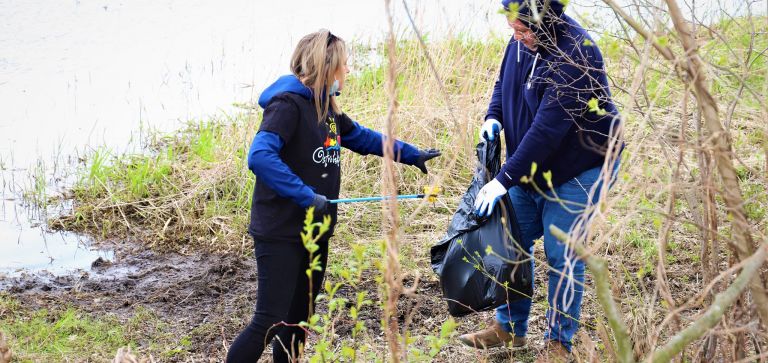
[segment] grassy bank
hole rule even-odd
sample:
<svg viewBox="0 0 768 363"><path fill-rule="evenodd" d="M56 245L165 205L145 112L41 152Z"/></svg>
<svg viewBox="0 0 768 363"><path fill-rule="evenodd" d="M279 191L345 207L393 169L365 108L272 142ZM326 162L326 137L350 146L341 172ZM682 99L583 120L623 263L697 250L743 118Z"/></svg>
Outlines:
<svg viewBox="0 0 768 363"><path fill-rule="evenodd" d="M246 107L242 112L210 119L190 122L188 126L172 135L153 135L146 153L135 155L113 155L101 148L89 156L71 193L75 206L72 215L53 221L52 226L104 236L136 236L157 248L248 252L250 243L246 233L254 177L247 168L246 154L261 119L261 110ZM474 156L475 128L482 118L492 82L506 41L499 39L483 42L456 38L434 47L436 58L441 60L440 71L446 83L453 109L457 110L456 119L450 117L439 94L416 42L401 43L400 109L398 137L421 147L438 147L445 155L430 165L430 176L424 176L416 168L401 166L399 184L401 193L420 193L425 186L439 182L445 191L445 197L413 218L410 223L414 229L449 215L471 176ZM387 102L383 66L362 68L351 76L341 101L343 109L354 119L375 130L381 130ZM344 152L342 197L370 196L380 193L380 159ZM342 206L339 239L349 236L375 238L379 235L380 214L377 203ZM443 169L450 158L458 158L458 165L451 170ZM413 208L412 204L404 204L406 216Z"/></svg>
<svg viewBox="0 0 768 363"><path fill-rule="evenodd" d="M21 362L106 361L113 359L119 347L141 347L145 351L152 351L159 359L168 359L185 350L184 341L180 341L166 330L167 326L163 323L151 312L140 308L129 319L121 319L113 314L92 314L67 303L50 309L30 309L8 294L2 293L0 297L0 329L4 334L16 360Z"/></svg>
<svg viewBox="0 0 768 363"><path fill-rule="evenodd" d="M698 301L700 292L707 287L707 267L719 272L732 257L726 247L732 238L727 210L718 196L704 197L709 186L698 117L692 98L676 75L676 67L654 55L647 56L627 43L632 40L603 36L598 43L604 51L616 101L625 116L624 133L627 142L618 181L592 228L595 252L609 259L616 297L628 319L637 354L647 353L657 342L676 332L674 326L656 330L673 308L656 290L658 264L665 264L672 300L676 307L693 300L677 317L684 326L706 305ZM190 122L187 127L171 135L153 135L146 152L134 155L114 155L103 149L89 155L71 192L74 213L51 222L54 227L117 239L129 237L155 250L176 251L189 254L207 252L251 255L252 243L246 232L254 178L246 166L246 152L261 119L260 110L245 107L241 113ZM483 313L457 320L458 327L451 326L428 262L429 247L442 237L453 210L471 178L477 129L483 117L507 40L493 39L482 42L456 37L431 43L430 50L449 93L442 95L416 42L403 40L398 47L398 137L422 147L440 147L444 155L429 165L429 177L412 167L402 166L398 175L399 193L419 193L425 185L441 185L445 193L433 204L402 203L401 261L410 276L421 276L421 291L402 300L403 319L414 318L407 331L413 361L506 360L498 351L478 353L459 348L451 335L485 325ZM718 24L717 37L702 30L702 55L711 66L712 87L731 137L750 224L757 232L755 238L765 240L768 187L768 112L765 108L768 39L747 37L743 18ZM385 358L387 347L381 333L379 300L382 229L379 203L342 205L330 260L327 295L321 303L317 320L318 334L309 340L312 354L362 354L357 357ZM370 128L381 130L387 111L384 65L360 67L350 78L340 104L350 116ZM381 193L381 159L342 153L342 197L370 196ZM606 322L588 283L582 318L583 332L577 338L583 348L592 346L602 360L611 360L600 328ZM547 301L542 288L546 262L539 243L537 249L539 288L534 303L531 337L540 341ZM74 351L103 350L136 343L121 329L109 336L109 328L97 328L102 347L78 345ZM702 243L704 200L714 204L713 217L718 222L707 241ZM1 317L18 351L24 331L9 314ZM30 350L30 356L53 360L61 355ZM736 316L727 321L734 326L748 325L747 316ZM758 33L767 31L764 19L753 22ZM68 312L48 320L66 321ZM364 330L355 330L355 321L364 321ZM766 342L764 336L756 337L757 346ZM515 359L530 360L534 352ZM640 64L646 64L645 72L637 74ZM699 345L689 348L693 355Z"/></svg>

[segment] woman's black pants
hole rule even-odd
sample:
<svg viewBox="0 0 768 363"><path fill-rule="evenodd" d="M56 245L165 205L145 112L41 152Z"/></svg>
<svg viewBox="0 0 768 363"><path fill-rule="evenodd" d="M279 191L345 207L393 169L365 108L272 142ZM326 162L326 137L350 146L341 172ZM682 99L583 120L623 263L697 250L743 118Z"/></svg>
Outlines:
<svg viewBox="0 0 768 363"><path fill-rule="evenodd" d="M305 271L309 268L309 253L298 239L295 243L255 241L255 256L257 261L258 287L255 313L252 320L231 345L227 357L227 362L234 363L246 362L251 363L256 362L260 357L267 344L275 338L272 343L274 363L291 362L298 356L300 343L304 343L306 338L304 330L296 325L300 322L308 320L310 283ZM326 266L328 250L328 240L318 242L320 249L314 254L320 256L322 271L312 271L312 295L314 300L321 288Z"/></svg>

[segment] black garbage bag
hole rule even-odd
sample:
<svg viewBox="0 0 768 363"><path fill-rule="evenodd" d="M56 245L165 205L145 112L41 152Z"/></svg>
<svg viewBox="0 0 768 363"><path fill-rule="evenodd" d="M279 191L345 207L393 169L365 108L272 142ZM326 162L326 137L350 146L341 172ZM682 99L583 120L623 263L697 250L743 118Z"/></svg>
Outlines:
<svg viewBox="0 0 768 363"><path fill-rule="evenodd" d="M491 309L509 302L532 296L533 273L531 264L518 243L521 239L521 234L509 195L505 194L497 203L491 216L484 218L478 217L474 212L475 197L483 186L499 172L501 148L497 137L495 141L481 141L477 146L478 164L471 184L463 197L444 238L431 248L431 262L433 270L439 275L443 296L448 304L449 313L453 316L461 316L474 312Z"/></svg>

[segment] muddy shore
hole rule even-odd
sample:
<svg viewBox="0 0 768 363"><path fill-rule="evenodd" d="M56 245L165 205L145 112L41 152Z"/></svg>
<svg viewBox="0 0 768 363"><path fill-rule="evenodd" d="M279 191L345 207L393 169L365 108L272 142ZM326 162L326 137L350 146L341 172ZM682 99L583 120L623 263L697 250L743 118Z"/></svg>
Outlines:
<svg viewBox="0 0 768 363"><path fill-rule="evenodd" d="M189 342L182 347L182 353L170 356L156 357L157 361L223 361L228 346L250 319L257 296L257 273L255 260L251 257L212 254L203 252L192 255L158 252L139 245L123 242L115 246L115 261L95 260L89 270L58 277L47 274L28 274L0 280L0 290L9 293L26 308L55 310L72 307L95 316L113 314L121 321L128 321L139 313L151 317L146 323L134 328L138 352L152 351L151 346L159 339L165 339L164 344L183 339ZM415 295L403 296L398 303L400 325L408 321L411 330L417 334L429 334L438 331L448 316L441 294L439 284L432 275L422 275ZM386 346L380 326L381 311L378 306L370 306L360 311L360 318L368 329L367 338ZM476 314L459 320L461 333L485 326L489 314ZM473 357L479 352L463 347L455 341L444 348L446 357ZM369 271L358 289L367 291L369 297L376 297L378 286L374 281L374 271ZM491 361L509 361L509 351L501 349L483 353ZM335 333L342 336L350 334L354 321L336 321ZM357 292L344 287L338 294L354 301ZM531 332L541 331L544 320L531 323ZM527 361L535 351L523 352L523 361ZM326 310L325 301L318 303L320 313ZM271 354L267 351L262 360L268 362ZM309 336L310 347L315 339ZM406 285L414 283L409 279ZM539 291L539 299L544 297Z"/></svg>
<svg viewBox="0 0 768 363"><path fill-rule="evenodd" d="M122 321L129 319L140 309L149 312L168 329L167 333L180 337L188 336L191 343L187 350L200 358L208 357L217 362L224 348L222 341L231 339L250 315L256 298L256 268L254 259L231 255L214 255L203 253L187 256L174 253L161 253L146 249L121 247L116 252L114 261L96 259L89 270L63 276L54 276L45 273L30 274L4 279L0 283L0 291L6 291L29 309L54 309L70 306L97 316L101 314L114 314ZM152 339L151 333L147 332L146 339Z"/></svg>

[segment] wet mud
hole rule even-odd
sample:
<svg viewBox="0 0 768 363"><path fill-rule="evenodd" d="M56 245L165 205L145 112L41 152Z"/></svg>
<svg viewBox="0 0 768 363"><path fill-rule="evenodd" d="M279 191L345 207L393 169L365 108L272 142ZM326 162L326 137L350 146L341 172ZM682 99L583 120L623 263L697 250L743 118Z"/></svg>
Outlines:
<svg viewBox="0 0 768 363"><path fill-rule="evenodd" d="M250 317L256 297L256 268L254 259L232 255L216 255L203 253L189 256L173 253L161 253L145 249L123 249L116 251L116 258L112 261L99 258L93 261L90 270L63 276L56 276L46 273L26 274L0 279L0 290L8 293L29 309L58 309L69 306L93 314L115 314L122 321L128 321L139 312L149 313L152 318L148 325L162 324L166 334L180 338L187 337L191 342L187 352L214 360L219 360L224 349L223 341L231 341ZM147 331L137 333L150 341L154 328L146 327Z"/></svg>
<svg viewBox="0 0 768 363"><path fill-rule="evenodd" d="M0 290L8 293L29 309L58 309L73 307L96 316L113 314L126 323L140 314L149 314L149 319L140 318L133 334L140 351L146 351L147 347L159 345L174 349L182 338L190 342L183 348L184 354L156 357L157 361L196 361L221 362L225 356L227 348L251 318L257 297L257 275L255 259L236 255L221 255L205 253L190 255L157 252L138 245L128 249L126 241L115 247L115 259L111 261L100 258L93 261L89 270L63 276L42 273L0 278ZM415 335L439 333L441 324L449 318L436 276L422 276L414 293L404 295L399 299L397 322ZM367 328L367 342L386 349L385 333L381 330L381 307L377 302L360 310L359 318ZM354 302L359 291L366 291L368 298L376 301L380 287L375 281L376 271L365 271L361 284L355 287L344 286L336 295ZM468 317L456 319L463 326L458 332L465 332L484 327L489 314L474 314ZM444 348L446 357L463 357L477 354L454 341ZM334 330L338 336L349 336L355 323L352 319L342 318L335 321ZM317 303L318 312L325 313L327 301L322 300ZM267 348L262 360L270 363L271 351ZM541 331L540 324L531 323L531 331ZM412 286L415 281L406 278L405 287ZM491 353L491 361L504 361L506 356L498 359ZM309 344L313 344L317 337L310 335Z"/></svg>

